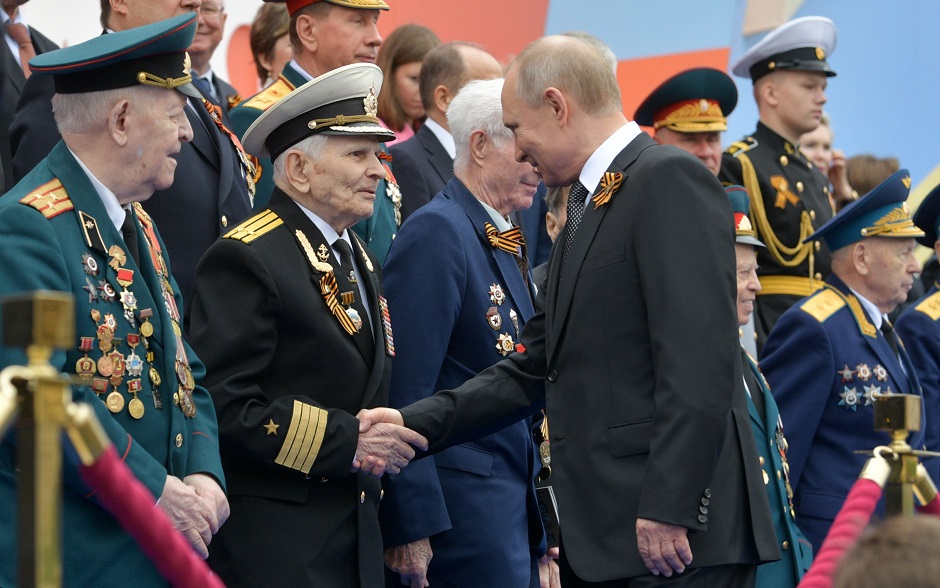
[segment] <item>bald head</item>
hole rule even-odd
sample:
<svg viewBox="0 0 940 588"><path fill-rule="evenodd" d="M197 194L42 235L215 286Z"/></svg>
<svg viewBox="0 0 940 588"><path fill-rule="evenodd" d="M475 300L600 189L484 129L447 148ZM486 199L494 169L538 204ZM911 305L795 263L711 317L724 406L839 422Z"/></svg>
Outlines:
<svg viewBox="0 0 940 588"><path fill-rule="evenodd" d="M437 47L428 53L422 62L419 83L422 103L428 116L443 127L447 128L446 112L451 101L460 89L469 82L475 80L488 80L502 77L503 69L497 60L480 46L472 43L462 42L450 42Z"/></svg>

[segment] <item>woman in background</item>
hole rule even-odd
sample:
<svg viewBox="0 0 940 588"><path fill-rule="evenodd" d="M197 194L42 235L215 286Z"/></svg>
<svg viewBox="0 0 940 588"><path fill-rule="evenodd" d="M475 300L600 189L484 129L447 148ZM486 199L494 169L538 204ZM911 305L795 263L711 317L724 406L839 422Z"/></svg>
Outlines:
<svg viewBox="0 0 940 588"><path fill-rule="evenodd" d="M853 189L848 179L846 171L846 159L842 150L832 148L834 133L830 124L829 116L824 113L817 128L813 131L803 134L800 139L799 149L829 180L830 185L829 198L834 210L838 211L847 204L857 199L858 195Z"/></svg>
<svg viewBox="0 0 940 588"><path fill-rule="evenodd" d="M382 125L396 133L396 140L386 142L386 146L411 138L425 118L425 112L420 98L419 78L422 60L428 52L442 43L434 32L428 28L417 24L407 24L397 28L389 35L380 48L376 63L385 74L382 88L378 98L378 116Z"/></svg>
<svg viewBox="0 0 940 588"><path fill-rule="evenodd" d="M278 78L283 68L292 58L292 48L288 33L290 21L286 5L282 3L264 3L258 11L250 29L250 44L256 67L260 84L259 89L266 87Z"/></svg>

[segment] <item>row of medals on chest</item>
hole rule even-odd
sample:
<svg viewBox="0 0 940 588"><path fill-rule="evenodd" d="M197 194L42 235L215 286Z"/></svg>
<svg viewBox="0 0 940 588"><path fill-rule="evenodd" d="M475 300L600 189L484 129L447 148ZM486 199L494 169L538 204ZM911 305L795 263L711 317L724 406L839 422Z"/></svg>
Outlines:
<svg viewBox="0 0 940 588"><path fill-rule="evenodd" d="M152 308L138 309L136 297L129 289L133 282L134 271L123 267L127 257L122 249L115 245L109 249L110 260L109 265L117 272L116 280L123 290L118 294L113 286L104 279L98 279L96 284L91 280L99 275L99 265L91 254L85 253L82 258L83 268L86 274L86 285L83 289L89 294L89 304L101 301L109 305L119 298L123 308L123 317L133 329L140 328L138 333L128 332L124 340L115 337L118 322L113 313L103 313L95 307L90 312L90 317L96 326L95 337L80 337L80 346L83 356L76 361L75 372L81 381L90 386L95 394L104 401L110 412L117 414L126 408L133 419L141 419L145 413L145 406L138 396L142 389L141 377L145 367L144 360L135 352L142 342L149 367L148 373L155 409L162 409L163 405L159 387L163 380L154 366L154 353L149 350L149 339L154 333L154 328L149 319L153 316ZM180 390L174 393L174 404L183 408L183 384L193 381L190 369L183 363L177 361ZM88 356L96 343L102 354L97 361ZM118 388L126 381L127 391L132 397L128 403ZM121 347L126 342L129 354L122 353ZM168 314L173 315L169 303L165 298Z"/></svg>

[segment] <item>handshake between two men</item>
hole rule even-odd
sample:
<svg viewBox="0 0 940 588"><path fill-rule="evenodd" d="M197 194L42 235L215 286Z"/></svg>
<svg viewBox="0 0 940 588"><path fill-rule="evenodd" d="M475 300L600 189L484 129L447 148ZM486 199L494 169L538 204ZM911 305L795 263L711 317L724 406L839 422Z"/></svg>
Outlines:
<svg viewBox="0 0 940 588"><path fill-rule="evenodd" d="M351 470L353 472L359 471L379 477L385 473L398 474L415 456L415 448L427 451L428 443L426 438L412 430L404 427L401 415L397 410L386 408L362 409L357 415L360 422L359 437L356 454Z"/></svg>

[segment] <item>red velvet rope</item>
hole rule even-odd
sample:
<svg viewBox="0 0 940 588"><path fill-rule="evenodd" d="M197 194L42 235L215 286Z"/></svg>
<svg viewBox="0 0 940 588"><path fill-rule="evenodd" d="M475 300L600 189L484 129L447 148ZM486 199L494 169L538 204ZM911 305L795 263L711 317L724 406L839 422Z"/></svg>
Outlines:
<svg viewBox="0 0 940 588"><path fill-rule="evenodd" d="M916 505L918 512L925 514L929 514L937 516L940 516L940 494L937 494L928 504L924 505Z"/></svg>
<svg viewBox="0 0 940 588"><path fill-rule="evenodd" d="M147 488L138 481L118 456L114 446L110 446L91 466L81 466L79 470L86 484L97 492L97 497L103 505L119 522L128 533L136 539L142 550L155 565L162 576L174 586L182 588L224 588L224 584L215 576L182 535L176 531L167 517L155 504L155 500Z"/></svg>
<svg viewBox="0 0 940 588"><path fill-rule="evenodd" d="M874 481L867 479L859 479L854 484L835 520L821 548L815 556L813 564L798 586L798 588L831 588L833 575L844 553L855 544L859 535L869 522L871 515L882 495L882 488Z"/></svg>

